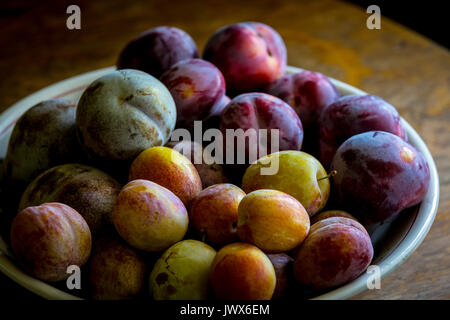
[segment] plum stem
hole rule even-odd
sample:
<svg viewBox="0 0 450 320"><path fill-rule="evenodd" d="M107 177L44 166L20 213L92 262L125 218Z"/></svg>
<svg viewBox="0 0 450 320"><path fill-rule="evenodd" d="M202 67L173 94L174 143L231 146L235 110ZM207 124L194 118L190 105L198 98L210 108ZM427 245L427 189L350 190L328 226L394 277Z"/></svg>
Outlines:
<svg viewBox="0 0 450 320"><path fill-rule="evenodd" d="M318 179L316 180L319 181L326 179L330 179L329 178L334 176L338 173L337 172L336 170L332 170L329 174L325 176Z"/></svg>
<svg viewBox="0 0 450 320"><path fill-rule="evenodd" d="M206 232L202 232L201 241L205 243L206 243Z"/></svg>

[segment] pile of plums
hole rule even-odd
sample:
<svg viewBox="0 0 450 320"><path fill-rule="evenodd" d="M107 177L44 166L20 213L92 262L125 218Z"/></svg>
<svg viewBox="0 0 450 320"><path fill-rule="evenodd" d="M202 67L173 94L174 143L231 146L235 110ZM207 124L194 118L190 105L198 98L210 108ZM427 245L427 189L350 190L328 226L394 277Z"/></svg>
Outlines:
<svg viewBox="0 0 450 320"><path fill-rule="evenodd" d="M47 282L64 283L71 265L80 266L86 297L97 299L127 299L141 297L160 299L268 299L292 296L303 297L305 292L320 293L350 282L363 273L372 261L374 251L366 226L377 224L422 201L427 191L430 177L428 165L421 153L408 143L406 133L396 109L378 96L341 95L329 79L320 73L307 71L286 75L287 49L281 37L273 28L261 23L246 22L226 26L216 31L207 42L201 60L194 40L185 32L175 27L159 27L145 31L128 43L119 56L116 69L88 85L77 104L60 98L44 101L29 109L18 121L11 136L5 161L5 175L12 194L19 195L10 226L11 248L17 263L32 276ZM196 141L171 141L171 135L177 127L192 131L197 120L207 129L213 129L224 134L224 151L227 155L237 147L237 138L225 136L228 129L279 131L278 142L271 135L265 145L258 139L255 146L267 154L252 162L247 148L244 163L195 162L194 157L203 157L205 145ZM264 175L267 163L277 163L277 171ZM275 143L280 148L275 152L267 152Z"/></svg>

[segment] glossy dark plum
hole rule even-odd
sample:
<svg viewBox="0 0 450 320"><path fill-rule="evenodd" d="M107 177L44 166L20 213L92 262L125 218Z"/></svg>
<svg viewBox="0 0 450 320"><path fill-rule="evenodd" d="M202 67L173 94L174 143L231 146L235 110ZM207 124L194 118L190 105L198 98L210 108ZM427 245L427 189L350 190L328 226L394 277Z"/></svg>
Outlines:
<svg viewBox="0 0 450 320"><path fill-rule="evenodd" d="M216 112L216 104L220 108L220 103L224 97L225 93L225 82L222 74L213 64L207 61L199 59L189 59L177 63L164 72L160 80L170 91L177 107L177 127L191 129L195 120L203 120Z"/></svg>
<svg viewBox="0 0 450 320"><path fill-rule="evenodd" d="M147 30L139 35L129 42L120 54L117 64L117 69L137 69L148 73L157 78L166 70L174 64L182 60L199 57L197 46L191 37L184 31L174 27L162 26Z"/></svg>
<svg viewBox="0 0 450 320"><path fill-rule="evenodd" d="M305 131L317 125L321 111L341 96L335 87L327 77L317 72L307 71L303 71L298 73L283 76L268 86L265 92L278 97L290 105L296 111L300 118Z"/></svg>
<svg viewBox="0 0 450 320"><path fill-rule="evenodd" d="M400 121L400 116L394 107L379 97L368 95L364 96L358 95L349 95L340 98L336 101L324 109L319 120L319 138L320 160L325 167L329 166L338 147L346 140L352 136L363 132L376 130L390 132L406 140L406 133Z"/></svg>
<svg viewBox="0 0 450 320"><path fill-rule="evenodd" d="M376 223L384 220L398 213L402 210L417 204L422 201L427 192L430 179L430 173L428 165L421 153L408 143L396 135L387 132L377 131L371 131L356 135L348 139L338 148L331 165L331 170L336 170L336 174L333 178L334 191L338 201L343 208L366 224Z"/></svg>
<svg viewBox="0 0 450 320"><path fill-rule="evenodd" d="M220 118L222 113L225 108L231 101L231 100L228 96L224 95L211 109L210 113L209 114L203 121L203 130L205 131L208 129L213 128L218 129L220 124Z"/></svg>
<svg viewBox="0 0 450 320"><path fill-rule="evenodd" d="M232 152L236 155L239 149L238 145L239 139L231 137L227 139L227 129L242 129L244 133L256 132L256 139L258 155L268 154L271 153L272 144L271 137L271 129L279 129L279 151L288 150L300 150L303 139L303 131L302 124L298 116L290 106L279 98L263 93L248 93L237 96L230 102L222 113L221 118L220 129L224 137L225 154ZM245 145L245 153L246 165L249 165L249 152L250 140L246 136ZM267 129L267 143L261 143L265 140L259 138L259 129Z"/></svg>
<svg viewBox="0 0 450 320"><path fill-rule="evenodd" d="M207 43L203 54L203 58L215 64L222 72L226 80L228 93L234 94L252 91L258 91L283 75L285 71L287 56L287 52L286 47L280 35L271 27L261 23L249 22L245 22L226 26L216 31Z"/></svg>

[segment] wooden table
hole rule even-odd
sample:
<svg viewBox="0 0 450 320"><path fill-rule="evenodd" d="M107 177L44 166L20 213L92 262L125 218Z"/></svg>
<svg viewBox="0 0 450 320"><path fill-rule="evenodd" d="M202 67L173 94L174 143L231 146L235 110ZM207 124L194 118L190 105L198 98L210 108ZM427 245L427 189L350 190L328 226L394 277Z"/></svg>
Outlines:
<svg viewBox="0 0 450 320"><path fill-rule="evenodd" d="M81 73L115 64L118 54L127 41L145 29L161 25L172 25L182 28L192 35L201 50L211 33L225 24L248 20L265 22L279 31L287 44L289 64L321 72L361 88L369 93L383 97L397 108L403 117L421 134L435 158L440 176L441 189L439 210L435 221L423 244L402 266L382 281L382 289L359 294L356 299L433 299L450 298L450 88L450 56L449 51L398 24L385 18L381 19L381 30L367 30L366 23L367 15L363 9L346 3L334 1L277 1L261 0L253 1L231 0L212 2L182 1L76 1L81 8L81 30L67 30L66 25L66 8L72 1L41 5L34 1L23 1L18 5L2 1L0 15L2 47L0 51L0 68L2 75L0 90L0 111L29 94L55 82ZM13 284L2 275L0 285L15 288ZM24 294L24 290L16 289L12 294Z"/></svg>

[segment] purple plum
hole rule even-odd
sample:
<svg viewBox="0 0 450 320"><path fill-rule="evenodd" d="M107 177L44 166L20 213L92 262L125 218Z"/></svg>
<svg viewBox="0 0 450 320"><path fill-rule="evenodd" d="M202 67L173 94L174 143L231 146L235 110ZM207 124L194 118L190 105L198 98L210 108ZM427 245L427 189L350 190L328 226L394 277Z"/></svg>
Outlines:
<svg viewBox="0 0 450 320"><path fill-rule="evenodd" d="M333 178L334 189L336 198L343 208L366 224L377 223L397 214L402 210L417 204L421 202L427 193L430 179L430 173L428 165L423 155L406 141L391 133L380 131L370 131L353 136L345 141L338 149L331 164L331 170L336 170L336 174Z"/></svg>

